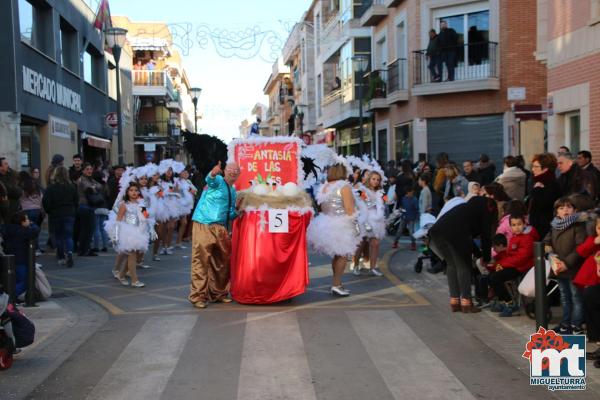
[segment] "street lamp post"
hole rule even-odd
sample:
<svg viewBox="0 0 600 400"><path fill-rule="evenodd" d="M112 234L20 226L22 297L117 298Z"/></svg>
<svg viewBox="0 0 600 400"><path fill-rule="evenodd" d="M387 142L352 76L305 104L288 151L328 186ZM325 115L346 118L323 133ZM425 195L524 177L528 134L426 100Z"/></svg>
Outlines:
<svg viewBox="0 0 600 400"><path fill-rule="evenodd" d="M359 110L359 156L362 156L364 153L364 139L363 116L363 76L367 69L369 61L368 57L362 55L352 56L353 66L354 72L358 74L359 80L358 90Z"/></svg>
<svg viewBox="0 0 600 400"><path fill-rule="evenodd" d="M116 63L116 79L117 101L117 124L118 146L118 161L119 165L124 165L123 134L123 127L122 114L121 99L120 76L120 69L119 64L122 48L125 43L127 31L126 29L117 27L110 27L105 30L108 45L112 48L112 52Z"/></svg>
<svg viewBox="0 0 600 400"><path fill-rule="evenodd" d="M195 132L193 133L198 133L197 124L197 107L198 99L201 93L202 89L197 87L195 87L190 89L191 94L192 96L192 100L194 107L194 128Z"/></svg>

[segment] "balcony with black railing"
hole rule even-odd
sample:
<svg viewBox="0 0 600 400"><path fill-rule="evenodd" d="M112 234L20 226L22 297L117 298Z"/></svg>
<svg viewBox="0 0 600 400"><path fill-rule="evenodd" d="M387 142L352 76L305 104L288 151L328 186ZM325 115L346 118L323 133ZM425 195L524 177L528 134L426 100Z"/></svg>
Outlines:
<svg viewBox="0 0 600 400"><path fill-rule="evenodd" d="M437 54L429 55L426 50L422 50L413 52L414 82L412 93L416 95L430 95L460 92L488 90L499 90L500 86L498 66L498 43L492 42L478 42L444 48L440 48Z"/></svg>
<svg viewBox="0 0 600 400"><path fill-rule="evenodd" d="M370 26L375 26L385 18L387 17L388 13L388 8L385 4L385 0L363 0L362 7L363 12L360 20L361 26L365 27Z"/></svg>
<svg viewBox="0 0 600 400"><path fill-rule="evenodd" d="M365 75L363 81L363 85L366 86L366 92L364 95L364 99L368 102L367 109L371 111L390 108L387 101L388 79L388 70L378 69L380 70L373 70ZM365 90L364 86L362 90Z"/></svg>
<svg viewBox="0 0 600 400"><path fill-rule="evenodd" d="M388 65L387 74L388 79L387 94L387 100L388 104L392 104L401 102L408 101L409 97L408 88L408 77L407 60L402 58L395 60Z"/></svg>

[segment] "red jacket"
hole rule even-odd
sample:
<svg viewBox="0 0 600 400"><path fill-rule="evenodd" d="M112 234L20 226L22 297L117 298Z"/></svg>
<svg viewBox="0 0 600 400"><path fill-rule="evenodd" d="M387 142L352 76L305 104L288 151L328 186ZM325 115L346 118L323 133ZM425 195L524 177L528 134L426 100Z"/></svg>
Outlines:
<svg viewBox="0 0 600 400"><path fill-rule="evenodd" d="M528 271L534 264L534 242L539 240L539 236L534 227L527 226L522 234L514 235L509 242L505 257L501 257L496 263L502 266L502 268L514 268L523 273Z"/></svg>
<svg viewBox="0 0 600 400"><path fill-rule="evenodd" d="M577 252L581 257L585 258L585 261L573 279L574 284L580 287L586 287L600 284L600 278L597 273L597 268L594 256L600 249L600 245L594 244L595 236L590 236L581 244L577 248Z"/></svg>

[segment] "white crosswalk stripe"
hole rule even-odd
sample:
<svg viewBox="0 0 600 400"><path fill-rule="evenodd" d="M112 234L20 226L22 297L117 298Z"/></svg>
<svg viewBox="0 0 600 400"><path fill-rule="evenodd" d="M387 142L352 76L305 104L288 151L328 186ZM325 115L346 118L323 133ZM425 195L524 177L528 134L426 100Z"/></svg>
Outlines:
<svg viewBox="0 0 600 400"><path fill-rule="evenodd" d="M358 311L346 312L355 330L373 362L395 399L458 399L465 400L474 398L468 390L447 368L443 363L395 312L387 310L374 311Z"/></svg>
<svg viewBox="0 0 600 400"><path fill-rule="evenodd" d="M316 397L301 335L295 313L280 313L276 314L250 313L247 318L238 390L238 400L245 400L284 399L316 400Z"/></svg>
<svg viewBox="0 0 600 400"><path fill-rule="evenodd" d="M154 317L149 319L94 388L86 399L92 400L159 399L173 371L196 322L197 316L171 316L167 317Z"/></svg>

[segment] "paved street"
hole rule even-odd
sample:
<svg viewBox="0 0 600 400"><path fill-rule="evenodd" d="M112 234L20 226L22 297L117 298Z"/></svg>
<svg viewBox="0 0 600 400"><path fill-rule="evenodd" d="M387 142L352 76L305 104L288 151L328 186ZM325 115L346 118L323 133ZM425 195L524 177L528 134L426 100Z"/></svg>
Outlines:
<svg viewBox="0 0 600 400"><path fill-rule="evenodd" d="M188 250L180 250L139 274L148 287L141 289L123 287L109 274L114 254L79 260L73 270L59 268L47 255L41 259L56 291L56 303L71 311L70 315L57 317L63 327L58 337L38 336L39 346L24 351L0 382L1 398L69 399L410 399L598 398L598 373L588 368L588 392L575 394L553 393L528 386L528 363L520 357L528 334L533 332L534 323L525 317L502 321L486 312L475 315L452 315L447 309L444 276L418 275L411 270L416 253L403 250L393 252L387 247L383 263L384 278L346 274L345 285L352 290L352 296L344 299L332 298L328 293L330 270L324 258L312 256L310 291L291 301L270 306L214 305L203 311L194 309L187 301L189 261ZM45 303L40 305L44 312L52 312Z"/></svg>

